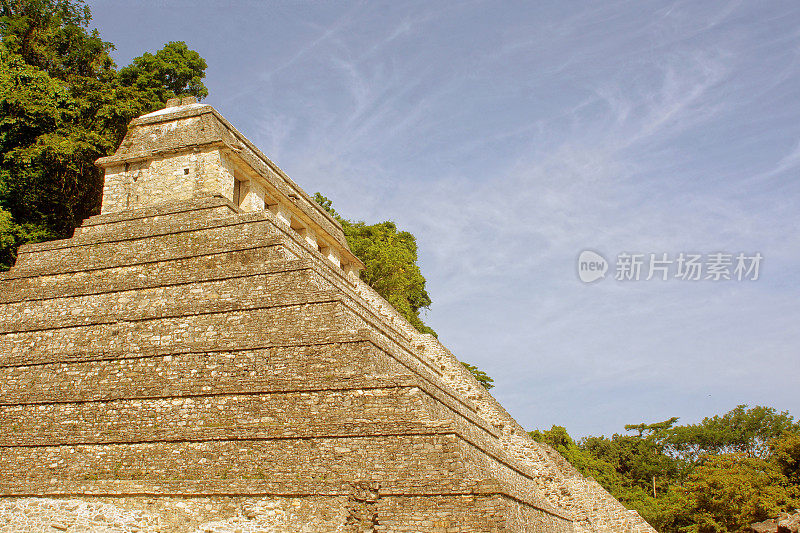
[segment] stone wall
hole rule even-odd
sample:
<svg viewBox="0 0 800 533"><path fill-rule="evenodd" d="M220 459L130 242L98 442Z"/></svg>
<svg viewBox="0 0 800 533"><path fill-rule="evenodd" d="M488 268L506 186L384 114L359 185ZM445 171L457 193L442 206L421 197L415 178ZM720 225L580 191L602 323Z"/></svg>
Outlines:
<svg viewBox="0 0 800 533"><path fill-rule="evenodd" d="M528 508L510 499L495 495L471 495L454 498L407 497L401 498L382 496L369 485L353 487L348 497L271 497L267 498L225 497L187 499L168 497L138 498L91 498L73 499L17 498L0 505L0 533L80 532L105 533L154 533L168 531L179 533L317 533L383 531L414 533L424 531L439 533L483 533L501 531L528 531L532 533L566 533L572 530L562 522L545 513ZM394 518L406 515L413 517L410 521L399 521ZM469 516L487 517L489 520L469 520ZM454 515L468 518L455 520Z"/></svg>
<svg viewBox="0 0 800 533"><path fill-rule="evenodd" d="M229 199L233 200L233 171L230 164L222 156L219 149L207 149L187 154L164 156L146 160L117 164L106 169L105 185L103 193L102 213L111 213L129 210L141 207L192 199L199 196L209 196L219 191L225 191ZM200 119L190 117L187 121ZM263 196L261 206L263 210Z"/></svg>

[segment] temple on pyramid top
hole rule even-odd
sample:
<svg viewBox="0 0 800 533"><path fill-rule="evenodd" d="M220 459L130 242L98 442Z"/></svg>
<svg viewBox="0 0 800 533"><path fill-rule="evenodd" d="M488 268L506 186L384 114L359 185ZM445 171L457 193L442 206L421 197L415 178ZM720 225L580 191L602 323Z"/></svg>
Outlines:
<svg viewBox="0 0 800 533"><path fill-rule="evenodd" d="M169 99L165 108L134 119L118 150L111 156L100 158L96 163L106 171L101 214L107 214L212 196L225 197L243 212L270 210L278 219L302 235L305 240L348 274L355 275L364 265L349 249L340 224L252 143L210 105L198 103L194 97Z"/></svg>

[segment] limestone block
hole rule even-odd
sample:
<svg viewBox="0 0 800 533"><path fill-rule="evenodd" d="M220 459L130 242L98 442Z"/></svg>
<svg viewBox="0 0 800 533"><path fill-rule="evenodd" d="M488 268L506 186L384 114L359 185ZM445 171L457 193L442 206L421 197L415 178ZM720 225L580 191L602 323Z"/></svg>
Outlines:
<svg viewBox="0 0 800 533"><path fill-rule="evenodd" d="M341 255L337 249L333 247L329 246L323 246L320 251L323 255L333 264L338 267L341 267Z"/></svg>
<svg viewBox="0 0 800 533"><path fill-rule="evenodd" d="M291 225L291 212L287 206L281 203L269 205L269 210L277 217L278 221L287 226Z"/></svg>
<svg viewBox="0 0 800 533"><path fill-rule="evenodd" d="M301 237L311 246L315 248L318 246L317 241L317 236L315 231L307 227L303 227L305 228L301 228L299 232Z"/></svg>

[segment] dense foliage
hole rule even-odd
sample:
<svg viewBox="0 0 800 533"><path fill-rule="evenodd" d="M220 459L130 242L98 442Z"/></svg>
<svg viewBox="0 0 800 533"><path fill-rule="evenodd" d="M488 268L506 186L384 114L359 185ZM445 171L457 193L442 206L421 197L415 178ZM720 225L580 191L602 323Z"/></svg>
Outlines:
<svg viewBox="0 0 800 533"><path fill-rule="evenodd" d="M360 221L354 222L341 217L332 206L332 201L317 191L315 195L316 202L341 223L350 249L365 264L365 268L361 273L361 278L389 302L420 332L437 335L432 329L424 324L419 315L421 309L430 307L431 300L425 288L426 281L417 264L417 254L416 239L410 232L398 231L394 223L388 221L370 225ZM474 365L462 362L480 384L488 390L494 387L494 379Z"/></svg>
<svg viewBox="0 0 800 533"><path fill-rule="evenodd" d="M421 310L430 306L431 300L425 288L426 281L417 264L417 249L415 237L409 232L399 231L393 222L387 221L369 225L364 222L356 222L345 219L333 209L331 200L317 192L314 199L340 222L351 251L364 263L365 268L361 273L362 280L373 288L383 297L420 332L435 334L433 330L424 324L419 315Z"/></svg>
<svg viewBox="0 0 800 533"><path fill-rule="evenodd" d="M109 55L114 45L102 40L97 31L88 29L91 18L89 8L80 0L5 0L0 3L0 173L0 271L13 265L17 247L22 243L67 237L84 218L99 212L102 190L102 172L93 164L96 159L113 153L125 134L127 125L132 118L162 107L168 98L178 95L206 96L208 92L202 82L206 65L204 60L182 42L170 43L154 55L147 53L135 59L131 65L118 71Z"/></svg>
<svg viewBox="0 0 800 533"><path fill-rule="evenodd" d="M372 224L357 222L343 221L344 232L352 252L364 262L365 267L361 274L362 279L380 294L417 329L424 333L434 333L432 329L424 324L419 315L421 309L429 307L431 300L425 288L426 281L417 264L417 249L415 237L410 232L398 231L395 223L388 221Z"/></svg>
<svg viewBox="0 0 800 533"><path fill-rule="evenodd" d="M635 509L661 532L703 533L748 531L750 523L776 516L779 511L800 507L800 425L786 412L778 412L772 408L758 406L750 408L742 404L724 415L705 418L701 423L678 426L676 417L659 423L627 425L625 429L637 433L604 437L587 437L576 443L561 426L553 426L550 430L530 432L533 439L553 446L584 475L593 477L618 499L629 507Z"/></svg>

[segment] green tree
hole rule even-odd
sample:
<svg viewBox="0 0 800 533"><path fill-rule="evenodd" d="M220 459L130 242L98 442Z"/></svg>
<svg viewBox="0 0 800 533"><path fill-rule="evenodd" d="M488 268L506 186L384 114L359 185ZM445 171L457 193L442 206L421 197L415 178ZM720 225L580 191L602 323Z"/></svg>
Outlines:
<svg viewBox="0 0 800 533"><path fill-rule="evenodd" d="M0 207L3 211L0 245L0 270L6 270L14 261L17 247L25 242L67 237L83 219L99 212L102 189L102 173L93 163L98 158L113 153L124 135L130 119L160 107L172 94L208 94L200 81L206 63L182 43L169 43L158 58L160 70L151 77L131 75L123 82L108 53L114 46L102 40L96 30L89 30L90 10L79 0L0 0L0 185ZM147 61L137 58L132 65L148 65Z"/></svg>
<svg viewBox="0 0 800 533"><path fill-rule="evenodd" d="M202 81L207 66L205 60L195 51L189 49L185 42L169 42L155 54L146 53L134 59L131 65L121 69L119 73L121 83L126 86L132 86L155 102L164 102L168 99L177 96L194 96L201 99L208 95L208 91Z"/></svg>
<svg viewBox="0 0 800 533"><path fill-rule="evenodd" d="M706 418L701 423L678 426L676 417L660 422L625 425L625 429L636 434L585 438L576 444L562 427L554 426L551 430L530 432L534 439L552 446L584 475L593 477L623 504L636 510L659 531L703 533L721 531L744 531L750 522L774 516L780 511L796 508L800 503L800 429L789 413L762 406L751 408L741 405L725 414Z"/></svg>
<svg viewBox="0 0 800 533"><path fill-rule="evenodd" d="M409 232L399 231L394 223L389 221L370 225L363 222L355 222L345 219L333 208L332 201L317 191L313 197L318 204L341 223L350 249L365 265L365 269L361 273L361 279L373 288L384 298L420 332L436 335L434 331L424 323L420 317L420 310L429 307L432 300L425 289L426 281L417 264L417 249L415 237ZM474 365L462 363L473 375L480 384L488 390L494 387L494 379Z"/></svg>
<svg viewBox="0 0 800 533"><path fill-rule="evenodd" d="M420 317L420 310L430 306L431 300L425 288L426 281L417 264L417 247L415 237L409 232L399 231L394 223L389 221L369 225L363 222L353 222L343 218L333 209L331 200L318 192L314 194L316 202L325 209L341 223L350 249L365 265L365 269L361 271L361 279L373 288L384 298L420 332L435 334L433 330L424 324Z"/></svg>
<svg viewBox="0 0 800 533"><path fill-rule="evenodd" d="M0 208L0 253L4 253L9 255L0 255L0 263L8 263L12 262L14 258L10 254L10 251L14 249L18 238L17 232L19 227L14 223L10 213Z"/></svg>
<svg viewBox="0 0 800 533"><path fill-rule="evenodd" d="M112 150L112 141L102 132L102 127L83 118L98 111L90 95L76 95L72 83L52 77L46 72L25 63L20 56L10 52L0 45L0 188L0 207L11 213L16 224L29 224L37 229L36 234L46 238L65 236L84 218L90 214L101 192L102 180L99 169L94 168L94 160Z"/></svg>
<svg viewBox="0 0 800 533"><path fill-rule="evenodd" d="M476 366L462 361L462 365L470 371L475 378L485 389L489 390L494 387L494 380L485 372L481 370Z"/></svg>
<svg viewBox="0 0 800 533"><path fill-rule="evenodd" d="M697 424L676 427L671 430L667 442L672 451L692 462L704 454L741 453L751 457L766 458L769 454L769 442L788 432L800 432L800 426L788 412L779 412L772 407L757 406L750 408L746 405L740 405L722 416L707 417Z"/></svg>
<svg viewBox="0 0 800 533"><path fill-rule="evenodd" d="M780 437L771 441L769 446L772 459L790 483L800 486L800 432L788 432Z"/></svg>
<svg viewBox="0 0 800 533"><path fill-rule="evenodd" d="M770 459L775 465L784 477L787 496L791 503L790 508L800 508L800 432L789 432L780 437L770 442Z"/></svg>
<svg viewBox="0 0 800 533"><path fill-rule="evenodd" d="M626 425L624 429L639 431L637 436L614 434L611 439L604 437L589 437L582 442L582 447L592 454L614 465L615 469L635 486L657 498L660 484L664 490L679 475L679 466L673 458L667 454L665 442L668 432L677 421L677 416L662 422Z"/></svg>
<svg viewBox="0 0 800 533"><path fill-rule="evenodd" d="M29 224L24 224L20 225L15 223L10 213L0 208L0 266L13 264L16 258L16 250L19 245L26 242L40 242L52 238L49 232L44 228Z"/></svg>
<svg viewBox="0 0 800 533"><path fill-rule="evenodd" d="M661 422L646 424L648 423L630 424L624 426L626 431L638 431L638 437L652 437L659 440L663 440L665 436L665 432L673 427L680 417L671 417L671 418Z"/></svg>
<svg viewBox="0 0 800 533"><path fill-rule="evenodd" d="M424 333L434 333L432 329L425 325L419 315L421 309L430 307L431 300L425 288L426 282L417 264L417 249L415 237L409 232L399 231L393 222L388 221L369 225L363 222L343 222L344 232L352 252L364 262L365 268L361 272L361 279L380 294L418 330Z"/></svg>
<svg viewBox="0 0 800 533"><path fill-rule="evenodd" d="M81 0L1 0L0 5L0 31L7 50L20 56L24 62L58 79L77 78L99 78L105 75L114 77L113 62L107 53L114 46L101 40L96 30L86 31L91 18L90 10Z"/></svg>
<svg viewBox="0 0 800 533"><path fill-rule="evenodd" d="M748 531L750 523L777 516L787 503L786 494L782 486L782 476L774 465L760 458L737 453L705 456L698 467L693 470L683 488L683 521L688 522L681 530L690 533L743 532Z"/></svg>
<svg viewBox="0 0 800 533"><path fill-rule="evenodd" d="M655 435L614 435L610 438L604 437L587 437L581 441L580 446L587 454L613 467L616 476L596 477L597 480L623 504L638 511L641 516L656 528L673 520L664 504L674 498L674 491L680 471L680 463L665 453L664 447Z"/></svg>
<svg viewBox="0 0 800 533"><path fill-rule="evenodd" d="M95 32L88 33L85 28L90 18L88 9L75 2L51 0L3 1L0 22L2 41L0 48L0 187L0 207L10 213L12 218L6 220L9 232L15 236L11 249L3 248L4 264L15 255L16 245L34 237L46 239L65 235L91 211L84 208L99 191L101 183L99 170L93 168L93 160L107 153L111 146L100 130L109 125L102 123L109 111L102 109L105 98L92 91L94 84L102 85L114 78L113 63L108 55L110 44L102 41ZM3 244L8 246L11 240L5 239Z"/></svg>

